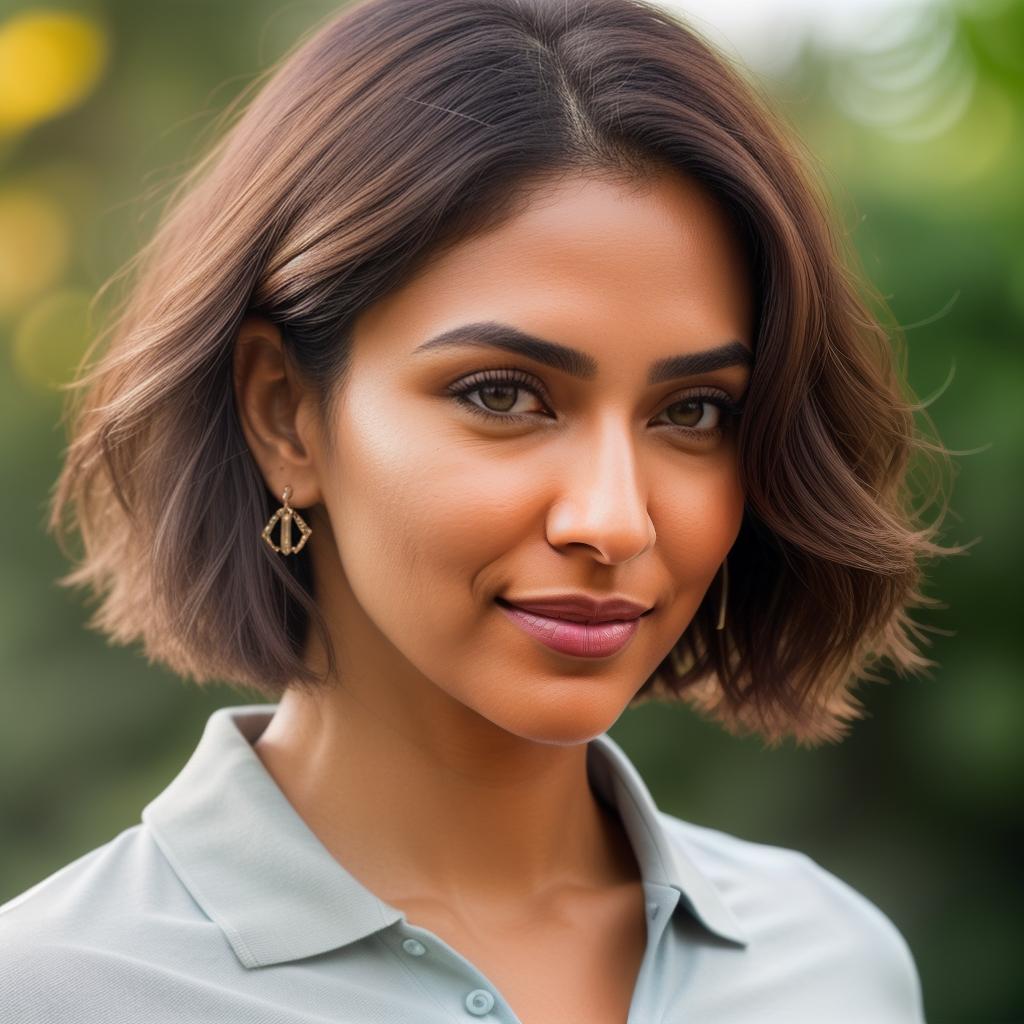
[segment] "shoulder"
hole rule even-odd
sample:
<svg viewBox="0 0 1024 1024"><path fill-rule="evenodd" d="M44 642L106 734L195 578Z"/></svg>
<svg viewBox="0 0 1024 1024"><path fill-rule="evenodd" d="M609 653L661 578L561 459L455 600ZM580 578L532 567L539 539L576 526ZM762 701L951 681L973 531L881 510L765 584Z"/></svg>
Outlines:
<svg viewBox="0 0 1024 1024"><path fill-rule="evenodd" d="M921 985L914 957L904 936L886 914L851 885L799 850L749 840L658 812L669 839L712 882L751 939L747 952L765 968L785 973L801 963L808 963L807 989L849 990L849 998L857 1000L874 1021L920 1024L924 1021Z"/></svg>
<svg viewBox="0 0 1024 1024"><path fill-rule="evenodd" d="M59 937L85 944L109 933L109 925L115 923L120 927L129 927L135 922L145 925L156 904L162 905L184 890L144 825L139 824L126 829L108 841L73 860L0 905L0 937L10 941L51 940Z"/></svg>
<svg viewBox="0 0 1024 1024"><path fill-rule="evenodd" d="M0 905L0 1024L90 1024L123 1019L125 991L133 992L133 1008L145 1014L145 993L157 990L169 956L177 949L179 956L186 937L202 942L204 922L219 934L191 898L142 824L128 828L106 843L82 855Z"/></svg>

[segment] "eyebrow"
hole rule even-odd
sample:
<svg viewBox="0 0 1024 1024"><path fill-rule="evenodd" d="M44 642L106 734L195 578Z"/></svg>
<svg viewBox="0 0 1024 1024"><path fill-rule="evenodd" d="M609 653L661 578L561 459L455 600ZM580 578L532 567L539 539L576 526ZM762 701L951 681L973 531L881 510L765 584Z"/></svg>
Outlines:
<svg viewBox="0 0 1024 1024"><path fill-rule="evenodd" d="M581 380L591 380L598 374L598 361L588 353L529 334L507 324L488 321L461 325L444 332L424 342L414 350L414 354L451 346L465 346L495 348L511 352L547 365ZM749 348L735 338L721 345L710 349L663 358L652 363L649 369L648 384L653 385L677 378L705 373L732 365L753 366L753 357Z"/></svg>

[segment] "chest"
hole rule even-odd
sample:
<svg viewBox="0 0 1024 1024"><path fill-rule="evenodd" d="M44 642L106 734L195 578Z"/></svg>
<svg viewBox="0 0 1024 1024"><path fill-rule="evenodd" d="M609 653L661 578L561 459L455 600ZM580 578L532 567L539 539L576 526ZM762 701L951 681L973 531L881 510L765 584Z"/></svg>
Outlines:
<svg viewBox="0 0 1024 1024"><path fill-rule="evenodd" d="M640 883L633 883L560 909L554 913L523 920L492 920L488 925L472 925L448 911L433 906L405 907L409 923L430 930L476 967L504 997L521 1024L625 1024L648 941L644 893Z"/></svg>

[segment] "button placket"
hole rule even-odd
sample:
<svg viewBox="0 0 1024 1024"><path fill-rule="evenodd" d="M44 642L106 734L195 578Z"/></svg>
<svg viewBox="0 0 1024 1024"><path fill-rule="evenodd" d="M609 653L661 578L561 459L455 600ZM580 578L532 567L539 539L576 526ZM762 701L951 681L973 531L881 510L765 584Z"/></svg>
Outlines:
<svg viewBox="0 0 1024 1024"><path fill-rule="evenodd" d="M503 1003L497 990L475 965L434 933L403 921L403 927L397 932L394 943L387 943L394 953L405 962L406 968L439 1005L445 1005L458 1016L465 1015L462 1019L483 1018L487 1021L517 1021L514 1013ZM453 990L453 981L458 986Z"/></svg>
<svg viewBox="0 0 1024 1024"><path fill-rule="evenodd" d="M482 1016L490 1012L494 1005L495 1001L493 994L487 990L478 988L473 990L468 993L465 999L465 1006L468 1011L475 1016Z"/></svg>

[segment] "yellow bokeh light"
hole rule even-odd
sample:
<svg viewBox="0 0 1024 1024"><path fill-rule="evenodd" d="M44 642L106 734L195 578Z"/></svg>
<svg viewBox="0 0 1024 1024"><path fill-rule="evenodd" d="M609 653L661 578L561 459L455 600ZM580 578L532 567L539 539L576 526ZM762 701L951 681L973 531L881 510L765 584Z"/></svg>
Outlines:
<svg viewBox="0 0 1024 1024"><path fill-rule="evenodd" d="M63 212L45 193L30 186L12 186L0 191L0 316L15 311L26 301L58 281L66 269L71 247L70 229Z"/></svg>
<svg viewBox="0 0 1024 1024"><path fill-rule="evenodd" d="M75 13L55 10L25 11L0 23L0 135L16 133L35 123L54 116L78 104L94 87L106 63L108 48L106 34L93 20Z"/></svg>

